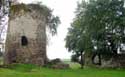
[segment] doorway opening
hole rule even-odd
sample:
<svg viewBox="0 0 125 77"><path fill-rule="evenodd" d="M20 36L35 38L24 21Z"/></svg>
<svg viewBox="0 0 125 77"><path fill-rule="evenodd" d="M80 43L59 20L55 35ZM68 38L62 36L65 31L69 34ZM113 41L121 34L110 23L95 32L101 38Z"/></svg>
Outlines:
<svg viewBox="0 0 125 77"><path fill-rule="evenodd" d="M27 46L28 44L28 40L26 36L22 36L21 39L21 45L23 46Z"/></svg>

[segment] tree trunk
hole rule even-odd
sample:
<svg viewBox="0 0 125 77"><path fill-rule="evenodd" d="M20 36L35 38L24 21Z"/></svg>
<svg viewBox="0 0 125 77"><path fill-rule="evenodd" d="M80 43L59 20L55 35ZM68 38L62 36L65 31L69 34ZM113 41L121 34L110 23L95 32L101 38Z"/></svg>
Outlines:
<svg viewBox="0 0 125 77"><path fill-rule="evenodd" d="M101 54L98 54L99 61L98 65L101 65L102 64L101 59Z"/></svg>
<svg viewBox="0 0 125 77"><path fill-rule="evenodd" d="M84 65L84 61L83 57L84 59L83 55L83 51L81 51L81 64L80 62L81 66L81 69L83 69Z"/></svg>

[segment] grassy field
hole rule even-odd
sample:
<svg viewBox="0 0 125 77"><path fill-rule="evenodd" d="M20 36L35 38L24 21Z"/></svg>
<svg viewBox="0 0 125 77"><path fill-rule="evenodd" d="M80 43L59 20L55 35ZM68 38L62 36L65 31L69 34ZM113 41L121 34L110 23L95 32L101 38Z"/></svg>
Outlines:
<svg viewBox="0 0 125 77"><path fill-rule="evenodd" d="M125 70L123 69L101 69L91 68L79 69L79 65L77 64L72 63L71 66L73 68L69 69L61 70L57 69L53 69L38 67L33 65L27 64L29 65L25 64L19 64L13 65L8 68L0 68L0 77L125 77Z"/></svg>
<svg viewBox="0 0 125 77"><path fill-rule="evenodd" d="M0 65L4 64L3 63L3 57L0 57Z"/></svg>

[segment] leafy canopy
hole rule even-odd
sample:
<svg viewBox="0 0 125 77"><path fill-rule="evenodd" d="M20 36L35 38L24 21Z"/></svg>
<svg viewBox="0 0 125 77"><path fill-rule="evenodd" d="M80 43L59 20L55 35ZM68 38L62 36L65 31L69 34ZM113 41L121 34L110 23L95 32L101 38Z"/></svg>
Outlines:
<svg viewBox="0 0 125 77"><path fill-rule="evenodd" d="M76 13L76 17L74 19L72 25L71 23L71 28L69 28L69 31L67 36L65 40L66 40L66 49L67 47L69 51L74 52L80 52L81 50L84 51L88 52L88 51L101 53L103 54L108 53L117 54L118 47L119 48L121 48L121 44L123 44L125 43L124 38L125 40L125 13L124 0L90 0L87 2L83 0L81 3L78 3L78 6L75 13Z"/></svg>

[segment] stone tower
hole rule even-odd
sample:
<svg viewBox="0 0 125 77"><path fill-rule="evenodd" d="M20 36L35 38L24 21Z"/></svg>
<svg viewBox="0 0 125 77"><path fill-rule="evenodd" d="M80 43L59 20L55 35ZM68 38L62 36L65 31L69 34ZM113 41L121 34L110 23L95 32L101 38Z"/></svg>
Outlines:
<svg viewBox="0 0 125 77"><path fill-rule="evenodd" d="M10 20L9 23L7 37L6 41L5 56L5 64L18 63L29 63L39 65L43 65L45 64L47 60L46 51L46 28L47 22L46 24L47 18L47 11L48 11L45 7L35 4L23 5L25 4L17 4L19 5L15 5L11 6Z"/></svg>

